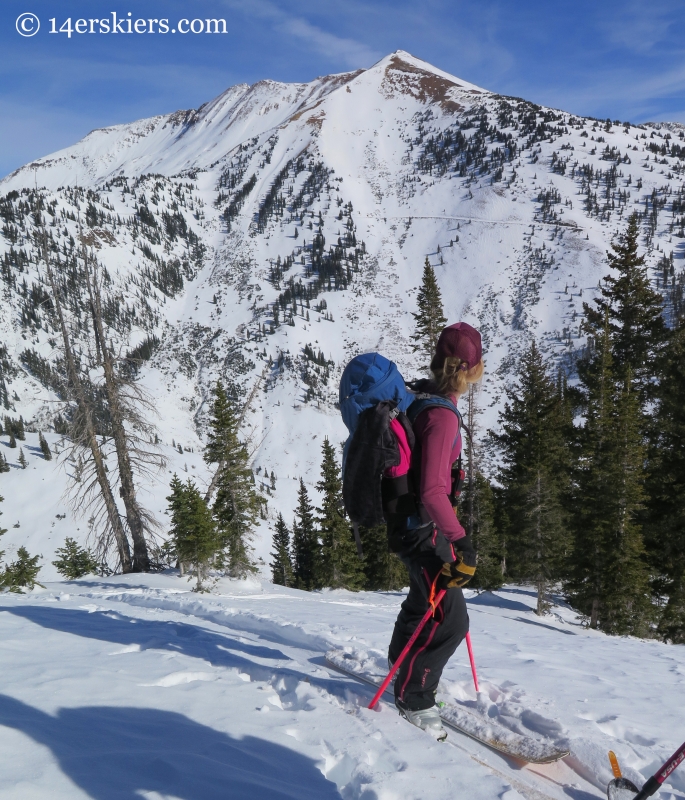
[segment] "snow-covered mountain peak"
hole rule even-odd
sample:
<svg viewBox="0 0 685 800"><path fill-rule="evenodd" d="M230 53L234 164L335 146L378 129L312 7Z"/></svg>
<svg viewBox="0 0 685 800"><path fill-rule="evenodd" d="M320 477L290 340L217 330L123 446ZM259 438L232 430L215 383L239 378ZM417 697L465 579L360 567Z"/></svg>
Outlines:
<svg viewBox="0 0 685 800"><path fill-rule="evenodd" d="M482 391L483 429L497 424L497 411L526 343L534 336L551 361L572 371L574 353L582 344L582 309L607 271L605 251L632 211L641 212L642 244L655 283L670 304L681 302L685 248L685 129L672 125L636 126L589 119L483 90L400 50L369 68L290 85L270 80L234 86L200 107L94 131L73 146L23 167L0 183L0 268L6 312L0 319L0 400L11 414L46 428L54 422L61 384L53 324L44 309L45 281L36 247L36 220L45 217L56 266L69 278L69 312L78 321L89 312L77 280L79 220L109 277L110 322L121 352L144 352L149 361L139 374L163 414L162 441L201 448L210 389L221 376L236 398L245 398L263 375L263 384L248 419L255 465L289 477L275 495L274 508L289 518L299 475L314 485L322 437L338 443L347 435L335 407L337 378L348 359L362 351L382 350L411 379L422 369L412 348L416 291L426 257L435 269L449 321L468 320L483 332L487 371ZM90 346L81 323L76 324L84 354Z"/></svg>

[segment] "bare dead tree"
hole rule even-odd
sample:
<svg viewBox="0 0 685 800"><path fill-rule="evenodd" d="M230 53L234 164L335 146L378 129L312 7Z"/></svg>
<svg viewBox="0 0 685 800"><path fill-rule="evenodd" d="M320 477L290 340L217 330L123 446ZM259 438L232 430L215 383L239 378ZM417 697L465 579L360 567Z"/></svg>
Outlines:
<svg viewBox="0 0 685 800"><path fill-rule="evenodd" d="M56 315L62 336L69 389L75 404L72 422L72 440L76 448L80 447L90 451L92 470L79 489L75 491L72 498L75 511L83 515L101 500L102 513L94 515L105 524L102 540L103 549L107 549L111 536L115 541L122 573L130 572L132 567L129 544L108 477L104 457L97 438L91 403L80 376L55 277L50 261L46 232L43 224L38 245L43 257Z"/></svg>
<svg viewBox="0 0 685 800"><path fill-rule="evenodd" d="M98 366L102 367L104 376L104 386L110 414L111 430L118 466L119 490L125 509L127 522L133 543L132 572L149 571L150 565L146 534L154 523L152 515L144 510L138 501L135 485L133 461L141 468L158 467L163 466L160 456L149 449L141 447L141 437L135 435L136 430L150 434L152 429L140 412L141 406L149 412L154 408L134 383L123 378L115 363L115 356L112 345L107 339L103 317L98 264L94 256L89 256L81 234L83 265L92 316Z"/></svg>
<svg viewBox="0 0 685 800"><path fill-rule="evenodd" d="M479 384L470 384L468 388L467 399L466 429L468 433L466 438L467 450L467 481L466 504L467 520L466 531L471 536L474 530L475 516L474 502L475 498L475 481L476 473L480 471L479 457L477 441L478 416L480 412L477 400L477 395L479 388Z"/></svg>

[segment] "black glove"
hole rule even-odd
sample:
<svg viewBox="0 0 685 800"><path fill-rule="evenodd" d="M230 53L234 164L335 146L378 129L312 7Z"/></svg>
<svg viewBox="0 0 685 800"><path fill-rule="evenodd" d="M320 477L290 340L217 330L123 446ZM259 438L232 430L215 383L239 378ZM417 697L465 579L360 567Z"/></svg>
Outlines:
<svg viewBox="0 0 685 800"><path fill-rule="evenodd" d="M462 588L468 583L475 573L476 569L477 555L473 547L470 536L467 535L453 544L456 552L456 561L443 564L441 582L442 588Z"/></svg>

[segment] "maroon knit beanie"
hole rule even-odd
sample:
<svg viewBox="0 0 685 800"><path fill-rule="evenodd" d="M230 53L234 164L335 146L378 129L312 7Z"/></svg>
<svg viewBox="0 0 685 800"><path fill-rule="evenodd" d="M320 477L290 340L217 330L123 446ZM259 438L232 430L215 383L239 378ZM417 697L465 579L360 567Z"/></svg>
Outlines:
<svg viewBox="0 0 685 800"><path fill-rule="evenodd" d="M480 333L466 322L459 322L443 329L439 337L435 353L430 366L431 370L436 371L442 369L446 358L451 357L458 358L463 364L462 369L470 369L476 366L482 359L482 346Z"/></svg>

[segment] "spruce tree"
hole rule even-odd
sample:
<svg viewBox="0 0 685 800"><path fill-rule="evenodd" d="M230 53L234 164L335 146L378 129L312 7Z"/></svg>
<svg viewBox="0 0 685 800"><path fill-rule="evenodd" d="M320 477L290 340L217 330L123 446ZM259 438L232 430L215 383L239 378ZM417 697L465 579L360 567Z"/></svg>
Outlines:
<svg viewBox="0 0 685 800"><path fill-rule="evenodd" d="M315 526L314 513L314 508L311 504L307 490L301 477L298 493L298 503L293 524L293 536L292 540L293 552L293 573L295 586L300 589L311 590L318 587L321 566L321 555L320 546Z"/></svg>
<svg viewBox="0 0 685 800"><path fill-rule="evenodd" d="M563 567L562 560L566 523L562 497L568 486L567 457L561 426L561 405L555 384L548 372L537 344L533 341L521 360L516 386L509 390L509 400L499 418L501 433L493 435L499 445L502 462L499 477L508 520L507 541L508 571L515 579L532 582L537 588L537 614L545 614L550 605L548 596L551 585L559 579Z"/></svg>
<svg viewBox="0 0 685 800"><path fill-rule="evenodd" d="M285 586L291 586L293 583L293 570L290 552L290 532L285 522L281 513L279 513L277 519L273 536L273 549L271 554L273 559L270 565L272 572L272 580L274 584Z"/></svg>
<svg viewBox="0 0 685 800"><path fill-rule="evenodd" d="M23 448L20 448L20 451L18 460L20 465L22 469L26 469L28 465L28 463L24 453Z"/></svg>
<svg viewBox="0 0 685 800"><path fill-rule="evenodd" d="M9 472L10 468L8 463L2 452L0 452L0 473Z"/></svg>
<svg viewBox="0 0 685 800"><path fill-rule="evenodd" d="M357 590L363 587L364 575L350 524L345 518L342 497L342 480L334 448L325 437L322 448L321 478L316 487L323 494L321 507L317 508L319 532L322 543L321 576L322 585L331 588L342 588Z"/></svg>
<svg viewBox="0 0 685 800"><path fill-rule="evenodd" d="M17 447L16 439L15 436L14 432L11 428L9 431L9 447L13 449Z"/></svg>
<svg viewBox="0 0 685 800"><path fill-rule="evenodd" d="M685 318L682 318L673 332L665 351L657 393L653 427L654 435L651 441L648 480L648 510L646 528L646 539L654 571L658 578L655 588L657 594L669 598L660 618L658 632L665 640L685 645L685 509Z"/></svg>
<svg viewBox="0 0 685 800"><path fill-rule="evenodd" d="M493 491L489 481L482 475L482 449L479 443L479 419L481 411L478 401L478 385L470 384L466 399L464 447L466 456L465 483L458 503L460 519L467 533L471 537L478 555L478 564L476 574L469 584L470 588L492 591L503 586L503 566L504 558L502 537L495 523L495 505Z"/></svg>
<svg viewBox="0 0 685 800"><path fill-rule="evenodd" d="M503 586L504 580L504 550L502 536L496 524L495 500L491 483L479 472L475 474L473 498L474 506L472 537L473 543L478 555L477 570L469 584L469 588L486 591L495 591Z"/></svg>
<svg viewBox="0 0 685 800"><path fill-rule="evenodd" d="M364 553L363 564L365 579L364 589L375 591L392 591L401 589L409 585L409 575L406 567L396 554L389 550L388 543L387 528L384 524L373 528L360 527L360 536Z"/></svg>
<svg viewBox="0 0 685 800"><path fill-rule="evenodd" d="M184 485L174 473L170 486L171 494L167 497L171 519L170 533L173 539L177 556L181 563L190 565L196 577L196 586L194 590L199 592L204 590L203 582L214 559L221 546L221 540L211 513L199 491L190 478Z"/></svg>
<svg viewBox="0 0 685 800"><path fill-rule="evenodd" d="M606 276L600 290L600 297L595 298L594 306L584 303L584 329L593 337L601 335L606 314L608 319L612 354L612 369L617 381L623 381L629 369L634 387L638 389L642 407L650 395L658 354L662 348L666 332L662 311L663 300L660 294L652 289L644 257L638 254L639 218L636 212L629 217L627 229L611 244L612 252L607 253L609 265L617 273Z"/></svg>
<svg viewBox="0 0 685 800"><path fill-rule="evenodd" d="M605 324L601 337L595 339L594 356L582 367L581 378L586 391L586 423L582 433L577 475L574 549L567 591L571 604L588 618L590 626L612 634L646 635L651 614L648 569L638 517L644 501L644 446L640 431L639 397L628 370L622 385L614 380L609 311L605 309Z"/></svg>
<svg viewBox="0 0 685 800"><path fill-rule="evenodd" d="M251 552L251 541L262 502L255 490L253 476L249 463L249 455L246 447L240 440L238 418L220 380L214 391L214 398L209 425L208 441L204 456L207 463L218 465L217 490L212 510L217 522L224 552L222 565L232 577L243 577L256 571Z"/></svg>
<svg viewBox="0 0 685 800"><path fill-rule="evenodd" d="M88 574L97 574L100 567L93 554L89 549L80 546L73 538L67 537L63 547L57 549L55 553L59 558L52 563L60 574L68 580L74 580Z"/></svg>
<svg viewBox="0 0 685 800"><path fill-rule="evenodd" d="M37 580L37 575L41 568L38 564L40 557L38 555L31 557L25 547L21 546L17 551L17 559L13 563L6 566L4 571L0 576L0 588L7 588L10 592L23 593L24 589L31 590L37 585L45 588Z"/></svg>
<svg viewBox="0 0 685 800"><path fill-rule="evenodd" d="M427 367L433 355L440 333L447 323L444 313L441 295L434 270L430 263L428 258L426 258L423 272L422 283L417 296L417 313L411 313L415 320L415 332L411 337L414 341L413 352L418 352L424 360Z"/></svg>
<svg viewBox="0 0 685 800"><path fill-rule="evenodd" d="M52 460L52 453L50 449L49 445L42 432L39 432L39 443L43 456L46 461Z"/></svg>

